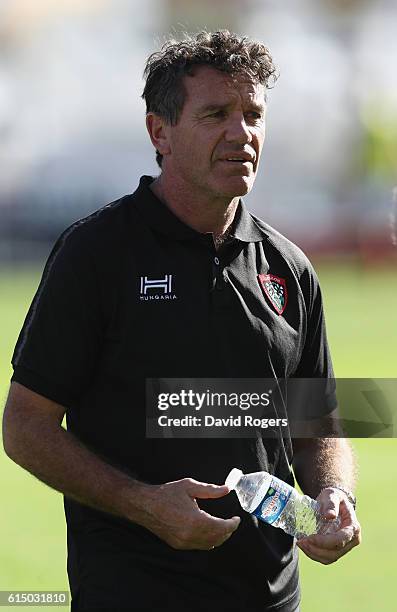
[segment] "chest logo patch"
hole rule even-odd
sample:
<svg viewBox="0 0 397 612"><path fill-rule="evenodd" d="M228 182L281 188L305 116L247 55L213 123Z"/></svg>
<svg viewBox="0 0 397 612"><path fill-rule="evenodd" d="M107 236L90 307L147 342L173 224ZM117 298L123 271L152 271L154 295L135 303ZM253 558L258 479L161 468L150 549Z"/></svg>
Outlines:
<svg viewBox="0 0 397 612"><path fill-rule="evenodd" d="M167 274L162 278L150 279L146 276L140 276L140 301L167 300L173 300L178 298L174 293L172 288L173 280L173 274Z"/></svg>
<svg viewBox="0 0 397 612"><path fill-rule="evenodd" d="M271 274L259 274L258 277L259 282L266 296L278 314L281 315L286 308L288 296L286 283L285 279L283 279Z"/></svg>

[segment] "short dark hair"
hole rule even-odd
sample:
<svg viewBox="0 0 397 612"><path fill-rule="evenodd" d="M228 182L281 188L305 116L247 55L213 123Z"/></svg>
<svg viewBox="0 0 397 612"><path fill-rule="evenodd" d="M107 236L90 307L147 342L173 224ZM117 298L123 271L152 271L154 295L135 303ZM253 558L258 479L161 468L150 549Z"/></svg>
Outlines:
<svg viewBox="0 0 397 612"><path fill-rule="evenodd" d="M181 41L169 40L162 46L161 50L150 55L147 61L144 73L146 82L142 96L146 103L146 113L153 112L165 119L170 125L174 125L178 122L185 100L186 93L183 84L183 78L187 75L193 75L195 66L208 65L218 70L233 75L244 74L254 81L264 85L266 89L270 89L275 83L278 77L278 73L268 48L261 43L230 33L227 29L214 32L201 31L193 37L188 35ZM162 156L156 150L156 160L161 168Z"/></svg>

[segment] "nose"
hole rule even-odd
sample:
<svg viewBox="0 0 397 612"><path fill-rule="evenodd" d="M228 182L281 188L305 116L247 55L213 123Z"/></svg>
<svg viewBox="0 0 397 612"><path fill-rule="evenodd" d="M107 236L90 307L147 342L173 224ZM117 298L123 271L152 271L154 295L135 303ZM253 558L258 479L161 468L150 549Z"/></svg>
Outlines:
<svg viewBox="0 0 397 612"><path fill-rule="evenodd" d="M239 144L244 144L252 142L252 135L248 126L242 113L232 113L230 116L225 135L225 140L228 142L235 142Z"/></svg>

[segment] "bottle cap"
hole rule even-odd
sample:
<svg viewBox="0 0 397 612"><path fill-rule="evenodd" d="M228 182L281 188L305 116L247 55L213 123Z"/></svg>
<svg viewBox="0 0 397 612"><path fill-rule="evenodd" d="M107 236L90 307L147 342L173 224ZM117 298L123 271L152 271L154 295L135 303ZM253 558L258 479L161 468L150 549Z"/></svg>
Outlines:
<svg viewBox="0 0 397 612"><path fill-rule="evenodd" d="M233 468L228 475L225 481L225 485L229 487L230 490L233 490L243 475L243 473L240 469L234 468Z"/></svg>

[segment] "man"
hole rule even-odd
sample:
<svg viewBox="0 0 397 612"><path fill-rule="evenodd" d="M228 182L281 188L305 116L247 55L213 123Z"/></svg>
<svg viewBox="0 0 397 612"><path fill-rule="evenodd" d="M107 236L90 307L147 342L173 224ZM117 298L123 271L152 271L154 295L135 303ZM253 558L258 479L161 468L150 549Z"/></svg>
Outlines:
<svg viewBox="0 0 397 612"><path fill-rule="evenodd" d="M251 215L240 200L254 185L265 135L266 90L275 78L275 69L267 47L223 31L169 44L148 59L144 95L147 106L147 127L162 171L158 178L142 177L138 190L75 224L63 233L51 254L13 356L14 375L4 417L4 447L11 458L64 495L68 530L68 567L73 610L268 610L291 611L299 608L297 550L293 538L243 512L236 499L222 483L233 465L248 473L265 469L293 484L291 465L304 492L319 499L326 519L341 518L341 528L333 535L307 537L298 545L311 558L322 563L332 563L360 542L360 528L353 509L354 463L349 445L341 439L262 439L145 439L145 382L146 378L331 377L332 368L327 346L320 291L312 267L300 250L266 224ZM333 415L334 398L325 394L317 415ZM278 300L265 286L277 279ZM60 426L66 411L68 432Z"/></svg>

